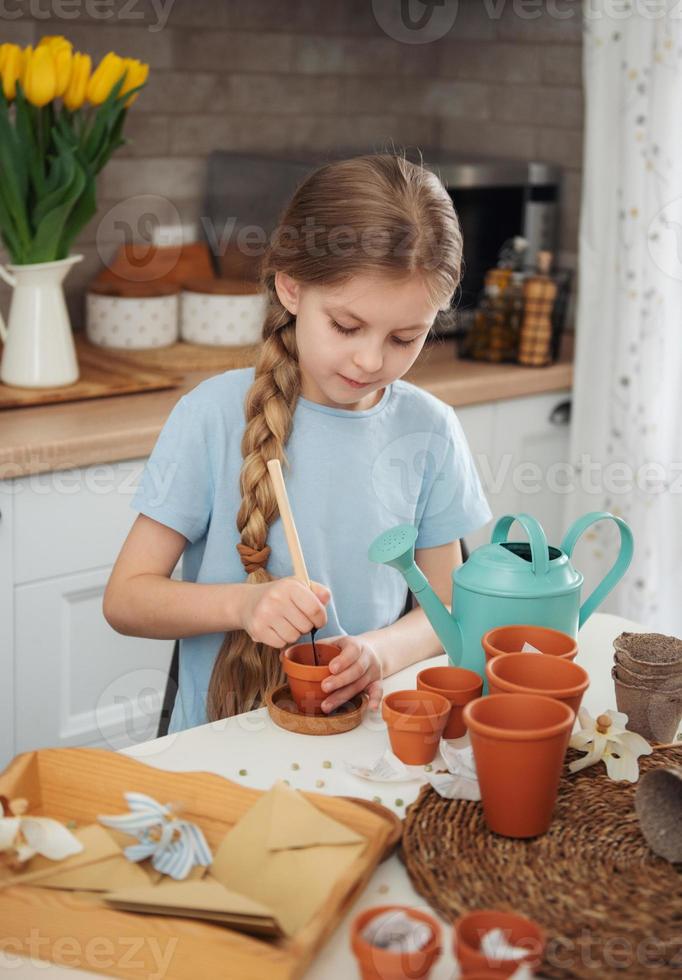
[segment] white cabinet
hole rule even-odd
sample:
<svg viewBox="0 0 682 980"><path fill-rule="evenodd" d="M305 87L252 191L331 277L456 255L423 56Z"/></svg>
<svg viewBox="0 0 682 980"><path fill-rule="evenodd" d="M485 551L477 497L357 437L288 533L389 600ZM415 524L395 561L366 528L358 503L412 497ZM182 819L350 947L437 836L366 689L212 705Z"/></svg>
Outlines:
<svg viewBox="0 0 682 980"><path fill-rule="evenodd" d="M507 513L526 512L537 518L545 530L549 542L558 545L564 533L563 521L565 474L569 458L570 390L464 407L456 410L473 454L495 519ZM493 523L467 537L466 542L470 549L488 541ZM523 537L523 532L517 525L511 531L512 537Z"/></svg>
<svg viewBox="0 0 682 980"><path fill-rule="evenodd" d="M0 766L4 766L17 753L40 747L81 745L117 749L155 737L174 642L128 637L117 633L107 624L102 612L102 599L111 568L137 513L129 506L145 460L133 460L115 464L60 471L0 482L0 701Z"/></svg>

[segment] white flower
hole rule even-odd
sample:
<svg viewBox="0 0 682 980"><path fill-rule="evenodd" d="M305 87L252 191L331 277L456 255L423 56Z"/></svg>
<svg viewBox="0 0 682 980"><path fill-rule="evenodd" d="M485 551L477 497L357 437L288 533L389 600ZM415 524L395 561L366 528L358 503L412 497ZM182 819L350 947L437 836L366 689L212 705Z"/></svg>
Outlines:
<svg viewBox="0 0 682 980"><path fill-rule="evenodd" d="M593 719L585 709L581 708L579 714L580 730L572 735L569 743L572 748L587 751L583 757L568 764L571 772L577 772L602 760L605 762L608 776L613 780L623 780L635 783L639 778L638 756L651 754L653 750L643 737L637 733L626 730L628 716L621 712L610 710Z"/></svg>
<svg viewBox="0 0 682 980"><path fill-rule="evenodd" d="M60 822L51 818L24 815L27 806L26 800L9 800L9 816L0 816L0 851L5 854L10 866L18 868L37 853L51 860L58 861L83 851L84 845ZM4 813L4 808L0 802L0 813Z"/></svg>

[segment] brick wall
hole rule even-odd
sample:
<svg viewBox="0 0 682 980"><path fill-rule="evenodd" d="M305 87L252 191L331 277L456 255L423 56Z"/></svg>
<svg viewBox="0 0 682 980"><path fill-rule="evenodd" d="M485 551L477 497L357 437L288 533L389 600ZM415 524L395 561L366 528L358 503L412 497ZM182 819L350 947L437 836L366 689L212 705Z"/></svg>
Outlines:
<svg viewBox="0 0 682 980"><path fill-rule="evenodd" d="M455 152L543 159L566 167L562 216L561 261L575 263L582 152L581 25L579 1L553 5L554 17L532 0L460 0L454 25L444 36L426 43L402 43L377 24L370 0L151 0L15 0L0 12L0 40L34 43L44 34L64 34L97 59L109 50L150 61L150 81L129 114L126 135L134 141L114 156L100 178L98 215L85 230L77 247L86 259L70 273L67 292L74 324L81 325L83 288L116 248L121 222L143 233L139 217L151 209L146 195L154 195L153 211L162 222L198 220L207 153L214 148L263 151L379 146L391 138L398 144L442 146ZM375 0L374 10L396 7L395 0ZM7 290L0 297L6 309Z"/></svg>

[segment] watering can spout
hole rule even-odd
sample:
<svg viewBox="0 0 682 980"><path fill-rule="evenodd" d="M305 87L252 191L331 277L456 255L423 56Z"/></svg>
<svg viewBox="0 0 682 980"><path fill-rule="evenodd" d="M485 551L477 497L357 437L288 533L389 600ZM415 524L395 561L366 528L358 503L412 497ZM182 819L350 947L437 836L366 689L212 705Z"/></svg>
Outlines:
<svg viewBox="0 0 682 980"><path fill-rule="evenodd" d="M414 546L418 531L413 525L405 524L393 528L377 537L370 547L368 555L372 562L390 565L402 574L409 588L426 614L452 664L458 666L461 662L463 649L462 636L460 626L430 586L428 581L416 564L414 558Z"/></svg>

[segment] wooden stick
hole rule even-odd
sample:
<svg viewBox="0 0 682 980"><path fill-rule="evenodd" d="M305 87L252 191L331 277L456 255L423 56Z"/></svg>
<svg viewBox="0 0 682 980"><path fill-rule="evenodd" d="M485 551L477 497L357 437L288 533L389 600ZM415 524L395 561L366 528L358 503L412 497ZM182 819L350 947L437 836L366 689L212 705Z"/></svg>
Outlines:
<svg viewBox="0 0 682 980"><path fill-rule="evenodd" d="M298 535L285 486L280 462L277 458L266 462L276 497L294 570L294 577L310 587L310 583Z"/></svg>

